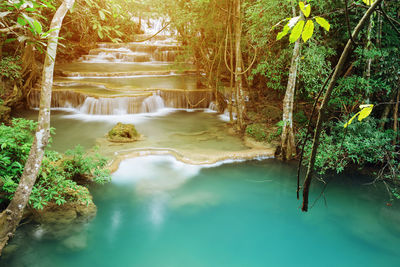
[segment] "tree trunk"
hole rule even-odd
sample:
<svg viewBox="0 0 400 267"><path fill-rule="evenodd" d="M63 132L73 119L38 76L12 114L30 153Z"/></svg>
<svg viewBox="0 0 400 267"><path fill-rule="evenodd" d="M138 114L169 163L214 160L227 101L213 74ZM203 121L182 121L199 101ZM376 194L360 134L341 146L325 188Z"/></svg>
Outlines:
<svg viewBox="0 0 400 267"><path fill-rule="evenodd" d="M383 129L385 128L386 121L388 117L390 110L390 105L386 105L382 114L381 118L381 122L379 127Z"/></svg>
<svg viewBox="0 0 400 267"><path fill-rule="evenodd" d="M291 160L296 153L296 149L295 142L293 126L293 111L296 82L298 65L300 54L300 37L295 43L290 67L287 87L285 95L283 102L283 125L281 139L281 151L280 156L282 160ZM295 10L293 7L293 13L295 16Z"/></svg>
<svg viewBox="0 0 400 267"><path fill-rule="evenodd" d="M17 189L11 202L5 211L0 214L0 256L2 250L14 233L22 217L24 209L28 202L33 187L40 169L44 154L44 150L48 142L50 134L50 115L51 93L53 81L53 76L56 53L57 49L59 32L65 15L72 6L75 0L64 0L56 12L51 22L50 29L53 29L48 38L48 42L42 77L42 85L40 105L40 109L38 119L38 126L30 152L27 160Z"/></svg>
<svg viewBox="0 0 400 267"><path fill-rule="evenodd" d="M392 144L396 146L398 134L398 112L399 108L400 94L400 90L398 89L397 88L396 100L393 117L393 124L394 138Z"/></svg>
<svg viewBox="0 0 400 267"><path fill-rule="evenodd" d="M322 123L324 122L326 114L326 110L325 110L330 99L330 96L334 88L347 59L350 52L353 44L351 39L349 39L343 51L330 81L322 103L319 109L318 116L317 124L315 128L312 149L305 179L303 186L303 200L302 211L308 211L308 202L309 190L314 169L315 158L319 144L319 139L322 127ZM355 40L362 28L376 8L378 7L383 0L376 0L370 7L363 16L354 30L352 35L352 39Z"/></svg>
<svg viewBox="0 0 400 267"><path fill-rule="evenodd" d="M233 60L233 46L232 33L231 26L229 26L229 35L230 53L230 69L233 71L230 71L230 83L229 102L229 112L230 122L233 123L233 100L232 102L233 96L233 90L234 74L233 70L234 65Z"/></svg>
<svg viewBox="0 0 400 267"><path fill-rule="evenodd" d="M244 115L245 109L243 93L242 69L241 41L242 28L241 21L241 0L235 0L234 24L235 38L235 56L236 60L235 71L235 78L236 94L237 116L237 121L239 130L242 131L244 130Z"/></svg>
<svg viewBox="0 0 400 267"><path fill-rule="evenodd" d="M366 74L367 85L366 87L367 91L366 94L366 103L369 104L370 100L369 101L370 89L370 80L371 74L372 58L368 58L370 59L367 59ZM372 35L373 23L373 16L372 16L369 23L367 33L367 50L370 51L372 46L371 35Z"/></svg>

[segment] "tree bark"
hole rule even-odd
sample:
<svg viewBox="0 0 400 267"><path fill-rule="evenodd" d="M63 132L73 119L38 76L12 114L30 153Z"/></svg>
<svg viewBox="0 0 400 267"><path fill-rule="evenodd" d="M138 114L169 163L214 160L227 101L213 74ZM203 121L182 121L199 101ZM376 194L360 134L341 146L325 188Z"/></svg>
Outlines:
<svg viewBox="0 0 400 267"><path fill-rule="evenodd" d="M366 73L367 74L365 74L367 82L366 103L369 104L370 100L369 101L370 89L369 91L370 84L371 70L372 62L372 58L370 58L367 60ZM370 19L367 32L367 50L370 51L372 46L371 35L372 35L373 23L373 15Z"/></svg>
<svg viewBox="0 0 400 267"><path fill-rule="evenodd" d="M290 67L287 87L285 95L283 102L283 115L282 119L283 121L283 125L281 137L281 151L280 156L282 160L291 160L296 153L296 148L294 135L293 124L293 111L296 82L298 65L300 54L300 37L295 43ZM293 7L293 13L295 16L295 10Z"/></svg>
<svg viewBox="0 0 400 267"><path fill-rule="evenodd" d="M28 203L30 195L40 169L44 154L44 151L50 135L50 115L51 93L53 81L53 76L56 53L57 49L59 32L65 15L69 9L73 6L75 0L64 0L56 12L51 22L50 29L53 29L48 38L48 42L47 51L44 63L42 78L42 85L40 105L38 120L38 125L26 164L17 189L11 202L5 211L0 214L0 256L2 250L14 233L22 217L24 209Z"/></svg>
<svg viewBox="0 0 400 267"><path fill-rule="evenodd" d="M396 101L394 109L393 120L393 124L394 138L392 142L393 146L396 145L397 141L398 133L398 113L399 107L400 95L400 91L398 88L397 92Z"/></svg>
<svg viewBox="0 0 400 267"><path fill-rule="evenodd" d="M324 122L326 115L326 108L333 90L344 66L353 44L351 39L355 40L362 28L376 8L378 7L383 0L376 0L370 7L363 16L354 30L352 34L352 38L349 39L343 51L330 81L322 103L319 109L318 115L317 124L315 128L312 149L305 179L303 186L303 200L302 211L308 211L308 199L310 186L314 168L315 159L319 144L319 139L322 127L322 123Z"/></svg>
<svg viewBox="0 0 400 267"><path fill-rule="evenodd" d="M381 118L381 122L379 126L380 128L384 129L385 127L386 121L388 118L390 110L390 105L386 105L382 114Z"/></svg>

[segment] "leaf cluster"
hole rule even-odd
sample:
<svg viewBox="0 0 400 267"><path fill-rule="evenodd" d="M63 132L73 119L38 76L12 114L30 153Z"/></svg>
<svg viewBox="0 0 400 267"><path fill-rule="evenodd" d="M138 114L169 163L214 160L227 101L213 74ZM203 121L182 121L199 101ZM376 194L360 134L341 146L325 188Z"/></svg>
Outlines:
<svg viewBox="0 0 400 267"><path fill-rule="evenodd" d="M88 203L91 200L87 190L74 181L75 176L83 176L90 177L95 183L104 183L110 180L110 173L104 168L107 162L106 159L100 156L89 156L84 153L81 147L77 147L75 150L69 151L67 158L58 152L46 150L44 159L36 182L32 190L29 203L34 209L41 209L50 202L62 205L70 201L76 201ZM7 202L11 200L16 189L31 147L33 141L33 137L37 124L33 121L22 119L13 119L11 126L0 125L0 202Z"/></svg>
<svg viewBox="0 0 400 267"><path fill-rule="evenodd" d="M0 77L3 77L12 80L17 80L21 79L21 69L22 69L21 65L21 61L19 56L14 57L12 56L5 56L7 57L2 57L0 61Z"/></svg>
<svg viewBox="0 0 400 267"><path fill-rule="evenodd" d="M355 166L362 168L368 166L374 167L378 170L384 167L385 171L380 177L388 180L393 186L394 191L400 183L400 170L399 172L400 163L397 159L397 148L392 142L394 134L392 130L384 130L379 127L379 120L369 117L361 122L354 122L347 127L347 129L343 128L343 121L335 122L330 122L326 124L326 129L322 131L320 139L319 152L316 157L315 165L318 175L324 175L330 172L342 173L348 167ZM311 141L305 147L304 160L304 165L308 164L311 151ZM301 131L299 135L300 138L304 137L305 132Z"/></svg>

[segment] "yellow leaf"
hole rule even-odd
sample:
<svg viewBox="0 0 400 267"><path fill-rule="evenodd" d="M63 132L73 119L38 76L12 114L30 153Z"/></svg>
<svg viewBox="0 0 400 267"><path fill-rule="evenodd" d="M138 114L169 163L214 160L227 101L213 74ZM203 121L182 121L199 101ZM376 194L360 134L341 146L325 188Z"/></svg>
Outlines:
<svg viewBox="0 0 400 267"><path fill-rule="evenodd" d="M307 5L306 6L304 2L300 1L299 4L299 6L301 10L306 18L309 17L311 10L311 6L309 4Z"/></svg>
<svg viewBox="0 0 400 267"><path fill-rule="evenodd" d="M364 119L370 115L372 111L373 107L373 105L371 104L367 105L360 105L361 111L359 112L358 121L360 121Z"/></svg>
<svg viewBox="0 0 400 267"><path fill-rule="evenodd" d="M289 37L290 44L291 43L293 43L297 41L301 35L302 33L305 22L304 20L300 20L294 27Z"/></svg>
<svg viewBox="0 0 400 267"><path fill-rule="evenodd" d="M358 115L358 121L361 121L370 115L373 109L374 105L372 104L363 104L365 105L360 105L360 109L362 109L357 113L345 124L344 123L344 128L345 128L352 123L352 122Z"/></svg>
<svg viewBox="0 0 400 267"><path fill-rule="evenodd" d="M314 24L312 20L308 20L303 30L302 34L302 38L304 42L308 42L306 41L311 38L314 30Z"/></svg>
<svg viewBox="0 0 400 267"><path fill-rule="evenodd" d="M352 123L353 120L357 117L360 112L356 113L345 125L344 123L344 128L345 128Z"/></svg>
<svg viewBox="0 0 400 267"><path fill-rule="evenodd" d="M330 27L330 25L328 21L321 17L317 16L315 18L317 23L321 26L327 31L329 31Z"/></svg>
<svg viewBox="0 0 400 267"><path fill-rule="evenodd" d="M375 2L375 0L363 0L363 2L367 5L373 5L371 4Z"/></svg>

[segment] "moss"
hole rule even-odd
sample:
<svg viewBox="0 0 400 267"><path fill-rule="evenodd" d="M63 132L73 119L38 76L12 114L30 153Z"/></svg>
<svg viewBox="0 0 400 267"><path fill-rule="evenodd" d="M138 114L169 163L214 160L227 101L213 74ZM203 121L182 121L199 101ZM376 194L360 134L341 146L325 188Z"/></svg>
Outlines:
<svg viewBox="0 0 400 267"><path fill-rule="evenodd" d="M132 124L127 124L117 123L117 125L112 128L108 133L107 135L107 139L112 142L123 142L121 143L129 142L133 142L139 140L140 136L135 128L136 127Z"/></svg>

